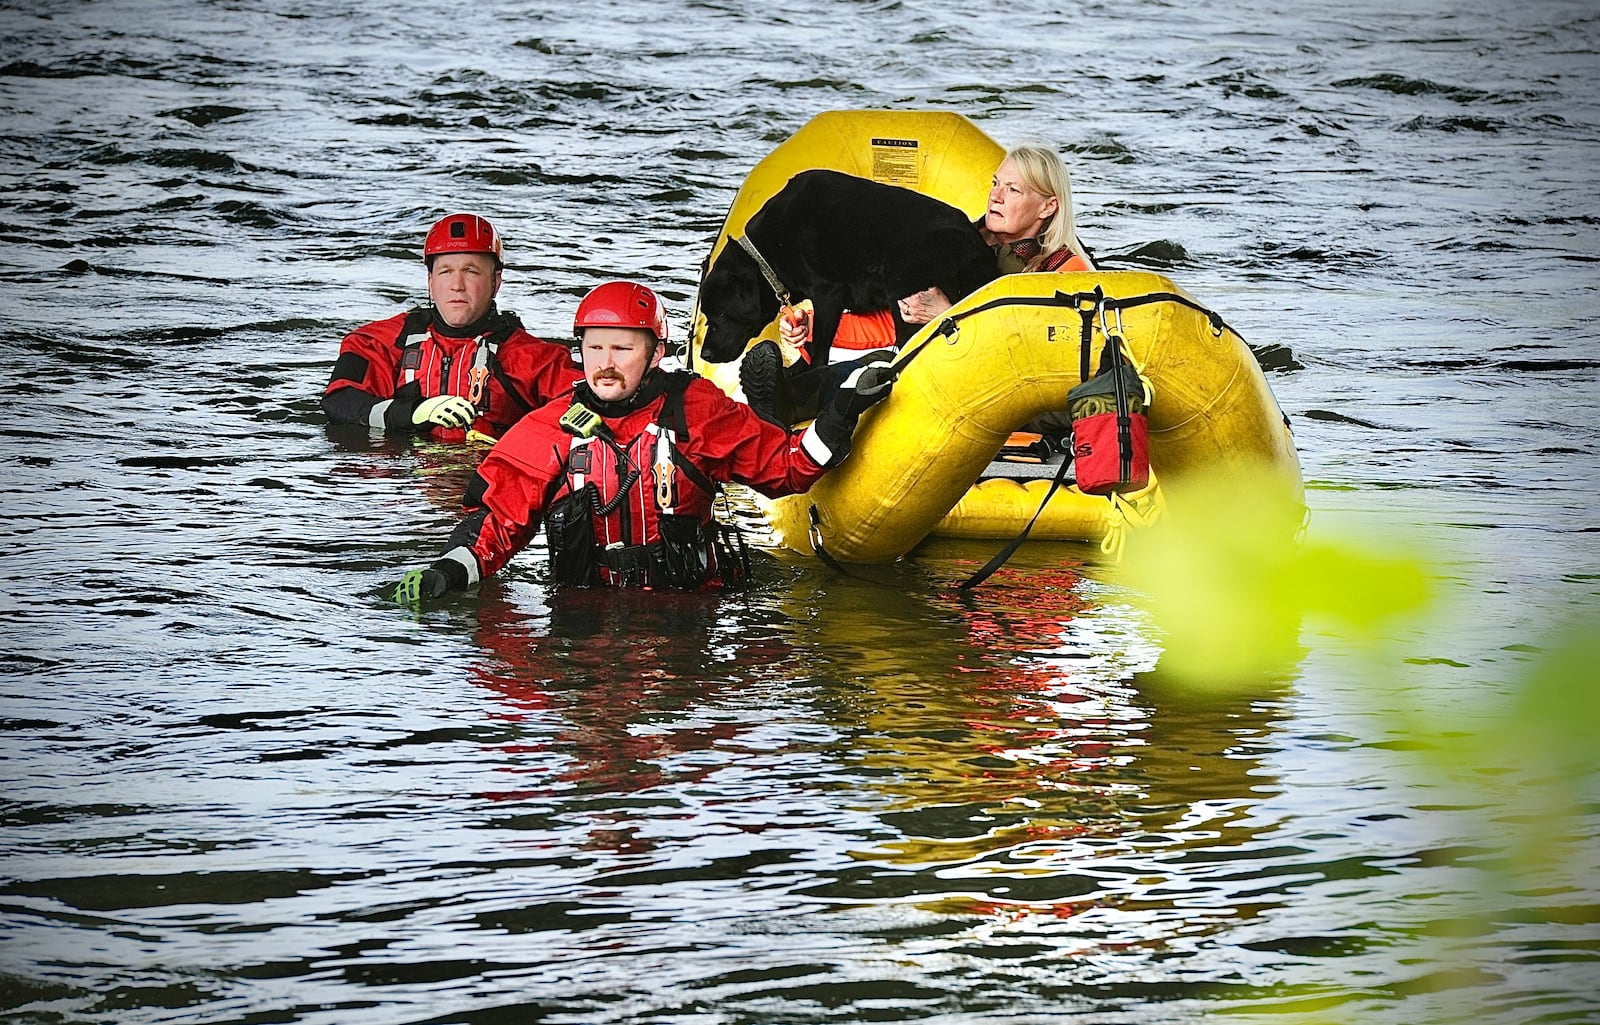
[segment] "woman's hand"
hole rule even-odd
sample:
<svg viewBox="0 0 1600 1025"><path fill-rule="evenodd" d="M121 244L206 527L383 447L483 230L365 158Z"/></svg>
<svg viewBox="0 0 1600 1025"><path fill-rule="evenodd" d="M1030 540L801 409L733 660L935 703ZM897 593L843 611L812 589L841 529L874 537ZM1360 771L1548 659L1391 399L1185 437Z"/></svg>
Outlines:
<svg viewBox="0 0 1600 1025"><path fill-rule="evenodd" d="M813 307L810 300L805 300L782 312L779 321L779 336L784 345L797 349L804 348L811 341L813 326Z"/></svg>
<svg viewBox="0 0 1600 1025"><path fill-rule="evenodd" d="M898 305L902 320L908 324L926 324L951 307L952 303L936 285L925 290L899 300Z"/></svg>

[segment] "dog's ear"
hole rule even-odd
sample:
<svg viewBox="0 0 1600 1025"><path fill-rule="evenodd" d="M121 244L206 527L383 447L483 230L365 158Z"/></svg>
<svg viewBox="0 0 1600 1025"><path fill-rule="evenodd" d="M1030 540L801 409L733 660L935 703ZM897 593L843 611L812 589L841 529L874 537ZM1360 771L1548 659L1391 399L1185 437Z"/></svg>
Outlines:
<svg viewBox="0 0 1600 1025"><path fill-rule="evenodd" d="M727 362L741 354L749 340L777 315L778 302L754 263L741 247L729 244L719 256L701 284L699 306L706 318L706 329L702 342L701 357L710 362Z"/></svg>

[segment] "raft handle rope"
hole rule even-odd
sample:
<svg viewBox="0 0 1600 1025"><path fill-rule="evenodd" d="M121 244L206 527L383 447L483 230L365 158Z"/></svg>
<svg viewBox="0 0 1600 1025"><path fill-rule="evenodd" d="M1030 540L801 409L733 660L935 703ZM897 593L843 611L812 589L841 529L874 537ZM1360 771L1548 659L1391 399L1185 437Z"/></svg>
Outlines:
<svg viewBox="0 0 1600 1025"><path fill-rule="evenodd" d="M1153 292L1123 297L1106 296L1098 285L1093 292L1069 293L1058 291L1051 297L1033 296L1013 296L1001 297L946 317L941 323L938 333L947 335L955 329L953 323L947 328L945 323L957 321L991 309L1014 305L1068 307L1092 311L1103 305L1106 309L1117 310L1161 302L1170 302L1192 309L1206 318L1214 335L1219 336L1225 331L1229 331L1245 341L1219 314L1184 295L1174 292Z"/></svg>
<svg viewBox="0 0 1600 1025"><path fill-rule="evenodd" d="M1072 307L1086 320L1106 310L1119 314L1122 309L1160 302L1172 302L1194 310L1206 318L1215 338L1225 331L1233 332L1249 349L1249 343L1223 320L1220 315L1182 294L1170 292L1155 292L1120 298L1105 295L1101 287L1097 285L1093 292L1069 293L1058 291L1051 297L1023 296L1002 297L942 318L924 341L914 348L902 351L894 364L896 375L937 338L943 338L952 346L958 339L960 321L981 312L1006 306ZM1143 367L1129 357L1144 380ZM741 236L739 240L749 248L748 244ZM1087 380L1086 369L1080 376Z"/></svg>
<svg viewBox="0 0 1600 1025"><path fill-rule="evenodd" d="M1106 532L1100 544L1100 551L1117 563L1121 563L1130 527L1145 527L1154 523L1161 515L1162 507L1159 488L1152 486L1146 493L1130 497L1115 492L1110 496L1114 517L1108 514L1106 522Z"/></svg>

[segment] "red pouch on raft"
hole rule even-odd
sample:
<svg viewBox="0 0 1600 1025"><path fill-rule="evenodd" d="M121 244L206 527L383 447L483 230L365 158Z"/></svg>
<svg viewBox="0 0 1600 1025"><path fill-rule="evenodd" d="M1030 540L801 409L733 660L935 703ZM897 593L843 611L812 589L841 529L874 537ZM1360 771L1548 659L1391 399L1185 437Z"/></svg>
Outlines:
<svg viewBox="0 0 1600 1025"><path fill-rule="evenodd" d="M1145 389L1136 369L1122 354L1119 337L1111 336L1103 349L1100 369L1096 375L1068 392L1068 411L1072 421L1072 449L1076 482L1079 490L1086 494L1105 495L1143 489L1149 482L1148 424L1145 409Z"/></svg>

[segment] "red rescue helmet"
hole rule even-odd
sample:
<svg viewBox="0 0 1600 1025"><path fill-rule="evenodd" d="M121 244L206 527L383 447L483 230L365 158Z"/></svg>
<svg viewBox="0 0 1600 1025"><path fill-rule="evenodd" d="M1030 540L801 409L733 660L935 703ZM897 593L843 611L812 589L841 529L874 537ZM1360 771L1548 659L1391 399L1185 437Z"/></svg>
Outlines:
<svg viewBox="0 0 1600 1025"><path fill-rule="evenodd" d="M647 287L628 281L612 281L600 285L591 290L579 304L574 321L574 336L581 338L584 329L591 327L616 327L641 329L651 332L658 342L665 342L668 337L668 327L664 308L656 294Z"/></svg>
<svg viewBox="0 0 1600 1025"><path fill-rule="evenodd" d="M470 213L457 213L446 216L435 223L427 234L424 247L424 261L431 268L434 256L451 253L482 253L492 255L498 268L502 265L502 246L500 236L492 224L484 217Z"/></svg>

